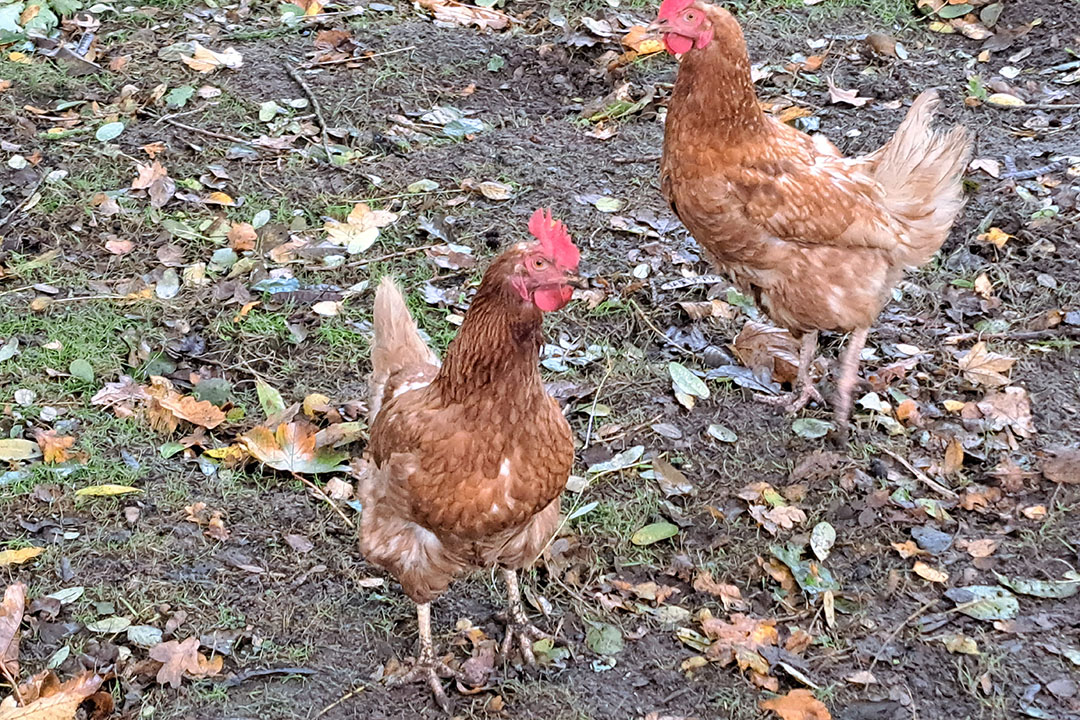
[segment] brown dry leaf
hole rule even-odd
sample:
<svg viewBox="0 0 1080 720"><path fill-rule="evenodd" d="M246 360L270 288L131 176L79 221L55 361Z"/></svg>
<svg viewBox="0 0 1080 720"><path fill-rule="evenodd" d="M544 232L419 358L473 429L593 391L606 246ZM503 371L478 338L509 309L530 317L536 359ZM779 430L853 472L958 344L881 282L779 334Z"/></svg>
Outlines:
<svg viewBox="0 0 1080 720"><path fill-rule="evenodd" d="M678 304L687 314L692 320L699 320L709 318L717 318L729 320L735 318L735 312L732 306L721 300L715 299L711 301L693 302L679 302Z"/></svg>
<svg viewBox="0 0 1080 720"><path fill-rule="evenodd" d="M236 223L231 227L227 236L230 247L238 252L246 251L254 249L257 238L257 234L255 229L250 223Z"/></svg>
<svg viewBox="0 0 1080 720"><path fill-rule="evenodd" d="M1052 482L1064 484L1080 484L1080 448L1055 446L1046 449L1047 456L1043 459L1040 468L1044 476Z"/></svg>
<svg viewBox="0 0 1080 720"><path fill-rule="evenodd" d="M509 25L511 18L503 12L497 10L472 6L450 0L418 0L420 5L433 13L436 23L465 26L474 25L481 29L489 28L495 30L503 29Z"/></svg>
<svg viewBox="0 0 1080 720"><path fill-rule="evenodd" d="M223 513L219 510L214 510L210 518L205 534L212 538L223 542L229 539L230 535L224 523Z"/></svg>
<svg viewBox="0 0 1080 720"><path fill-rule="evenodd" d="M895 542L891 543L892 547L899 553L902 558L907 559L913 557L924 555L928 555L930 553L919 548L913 540L908 540L903 542Z"/></svg>
<svg viewBox="0 0 1080 720"><path fill-rule="evenodd" d="M965 546L968 553L974 558L985 558L991 556L996 550L999 544L998 540L987 538L968 541Z"/></svg>
<svg viewBox="0 0 1080 720"><path fill-rule="evenodd" d="M1021 511L1023 515L1029 519L1038 521L1044 519L1048 513L1047 508L1043 505L1036 505L1023 508Z"/></svg>
<svg viewBox="0 0 1080 720"><path fill-rule="evenodd" d="M803 688L792 690L786 695L761 701L758 706L763 710L775 712L782 720L831 720L831 715L827 707L820 701L816 699L811 691Z"/></svg>
<svg viewBox="0 0 1080 720"><path fill-rule="evenodd" d="M980 234L976 237L979 241L986 242L993 245L998 248L1003 248L1006 244L1013 236L1006 233L997 227L992 227L985 233Z"/></svg>
<svg viewBox="0 0 1080 720"><path fill-rule="evenodd" d="M140 147L148 156L152 160L156 158L156 156L165 152L166 148L165 144L159 141L157 142L149 143Z"/></svg>
<svg viewBox="0 0 1080 720"><path fill-rule="evenodd" d="M221 67L236 69L242 65L242 55L232 47L228 47L222 52L216 52L204 47L197 42L193 42L193 57L180 57L184 63L197 72L202 73L209 73Z"/></svg>
<svg viewBox="0 0 1080 720"><path fill-rule="evenodd" d="M211 661L198 651L200 642L198 637L190 637L181 642L175 640L159 643L149 651L150 658L164 664L157 672L156 681L162 685L168 684L175 688L179 687L183 676L199 678L216 675L220 672L223 666L223 658L217 654Z"/></svg>
<svg viewBox="0 0 1080 720"><path fill-rule="evenodd" d="M840 103L845 103L857 107L861 107L867 103L872 98L859 97L857 90L853 89L849 90L836 87L830 80L829 83L829 90L830 102L835 104Z"/></svg>
<svg viewBox="0 0 1080 720"><path fill-rule="evenodd" d="M54 429L45 430L35 429L34 436L42 452L44 464L58 464L67 461L70 456L67 450L73 446L75 438L68 436L59 436Z"/></svg>
<svg viewBox="0 0 1080 720"><path fill-rule="evenodd" d="M135 245L133 241L116 239L106 241L105 246L106 250L112 254L120 256L130 253L134 249ZM116 209L119 210L118 204Z"/></svg>
<svg viewBox="0 0 1080 720"><path fill-rule="evenodd" d="M208 429L213 429L225 421L226 415L222 410L208 401L200 401L191 396L171 393L157 399L161 406L171 412L177 417L198 426Z"/></svg>
<svg viewBox="0 0 1080 720"><path fill-rule="evenodd" d="M1026 390L1020 387L1005 387L1001 392L990 394L977 403L977 408L987 420L991 422L994 429L1003 429L1008 426L1018 435L1025 438L1031 437L1036 431L1033 420L1030 399Z"/></svg>
<svg viewBox="0 0 1080 720"><path fill-rule="evenodd" d="M993 284L986 273L982 273L977 276L973 284L973 288L976 294L985 299L991 299L993 296Z"/></svg>
<svg viewBox="0 0 1080 720"><path fill-rule="evenodd" d="M791 633L784 645L784 649L796 655L800 655L808 649L813 642L814 636L800 628L796 628Z"/></svg>
<svg viewBox="0 0 1080 720"><path fill-rule="evenodd" d="M779 638L774 620L753 618L737 613L731 615L731 623L716 618L708 617L702 621L702 628L706 636L714 641L706 653L707 657L723 666L735 661L741 671L748 669L767 677L769 670L769 662L757 652L760 648L777 645Z"/></svg>
<svg viewBox="0 0 1080 720"><path fill-rule="evenodd" d="M741 596L741 592L737 586L716 582L709 571L700 571L695 577L693 583L694 590L710 594L721 599L726 611L731 609L742 610L748 609L749 605Z"/></svg>
<svg viewBox="0 0 1080 720"><path fill-rule="evenodd" d="M19 674L19 629L25 609L25 597L27 586L20 582L11 585L6 588L0 610L0 665L8 677L17 678Z"/></svg>
<svg viewBox="0 0 1080 720"><path fill-rule="evenodd" d="M34 676L30 682L19 686L25 700L31 698L25 705L17 707L8 703L15 698L9 698L0 705L0 720L74 720L82 703L95 694L104 679L91 670L62 684L50 670ZM96 718L103 716L95 712L90 716ZM96 704L100 707L105 701ZM111 710L110 702L107 710Z"/></svg>
<svg viewBox="0 0 1080 720"><path fill-rule="evenodd" d="M959 438L953 436L950 440L946 448L943 469L944 475L949 476L953 475L959 471L963 466L964 454L964 449L963 444Z"/></svg>
<svg viewBox="0 0 1080 720"><path fill-rule="evenodd" d="M153 207L161 208L174 196L176 188L174 180L168 176L167 170L158 160L154 160L150 165L137 165L138 174L130 188L134 190L146 190Z"/></svg>
<svg viewBox="0 0 1080 720"><path fill-rule="evenodd" d="M939 583L943 583L947 582L949 576L946 572L935 568L921 561L916 561L912 570L919 576L931 582Z"/></svg>
<svg viewBox="0 0 1080 720"><path fill-rule="evenodd" d="M640 55L644 55L651 54L663 51L664 47L662 41L654 34L649 32L644 26L636 25L630 27L626 35L623 36L622 41L623 45L630 48L635 51Z"/></svg>
<svg viewBox="0 0 1080 720"><path fill-rule="evenodd" d="M969 169L974 170L980 170L995 178L1000 178L1000 164L996 159L990 158L975 158L969 164ZM991 227L990 232L996 231L1004 235L1000 228L995 228ZM979 239L983 239L980 234Z"/></svg>
<svg viewBox="0 0 1080 720"><path fill-rule="evenodd" d="M797 524L803 523L806 519L806 515L804 511L799 508L792 506L784 506L770 509L763 514L768 521L781 528L788 530L792 529Z"/></svg>
<svg viewBox="0 0 1080 720"><path fill-rule="evenodd" d="M1007 374L1017 359L988 351L985 342L979 342L966 353L959 358L958 364L966 379L972 383L989 387L997 387L1008 385L1010 381Z"/></svg>
<svg viewBox="0 0 1080 720"><path fill-rule="evenodd" d="M797 376L800 345L786 329L751 321L746 323L735 340L733 347L736 356L741 363L757 374L761 370L768 370L776 382L793 382Z"/></svg>

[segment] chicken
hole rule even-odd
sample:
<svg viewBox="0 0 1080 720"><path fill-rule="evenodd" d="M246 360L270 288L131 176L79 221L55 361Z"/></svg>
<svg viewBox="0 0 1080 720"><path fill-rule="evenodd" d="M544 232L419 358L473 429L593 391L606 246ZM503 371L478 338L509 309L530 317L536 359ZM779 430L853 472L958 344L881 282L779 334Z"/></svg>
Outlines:
<svg viewBox="0 0 1080 720"><path fill-rule="evenodd" d="M515 573L535 560L556 530L562 494L574 460L574 446L569 426L557 403L544 391L538 366L543 312L557 311L571 300L580 255L562 223L538 209L527 226L536 241L519 243L501 254L489 267L442 365L420 337L396 283L383 279L375 298L368 457L373 468L359 484L362 513L359 544L367 560L393 575L417 606L420 652L412 670L398 682L426 681L443 709L450 707L439 677L457 674L434 654L430 622L430 603L444 592L455 577L473 568L500 567L508 593L508 630L501 649L507 655L517 642L525 662L533 663L532 640L545 636L526 619Z"/></svg>
<svg viewBox="0 0 1080 720"><path fill-rule="evenodd" d="M796 393L779 399L794 413L819 396L808 374L820 330L852 333L842 357L833 405L837 428L845 438L860 357L870 328L905 269L922 265L940 248L963 205L962 175L970 152L970 137L960 125L945 133L930 128L939 99L934 90L919 94L891 140L872 154L847 159L822 135L809 136L764 114L756 98L744 36L737 21L727 10L695 0L664 0L653 28L661 33L668 52L682 56L667 115L661 167L661 191L709 258L764 309L772 320L802 339Z"/></svg>

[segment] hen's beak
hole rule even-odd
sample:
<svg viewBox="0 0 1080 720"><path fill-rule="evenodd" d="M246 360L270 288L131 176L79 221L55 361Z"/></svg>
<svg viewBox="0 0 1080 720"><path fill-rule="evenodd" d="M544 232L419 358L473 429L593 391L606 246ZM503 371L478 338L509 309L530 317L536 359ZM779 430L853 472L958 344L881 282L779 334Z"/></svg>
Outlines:
<svg viewBox="0 0 1080 720"><path fill-rule="evenodd" d="M578 275L568 275L565 280L566 284L573 288L582 289L588 289L589 285L589 280Z"/></svg>

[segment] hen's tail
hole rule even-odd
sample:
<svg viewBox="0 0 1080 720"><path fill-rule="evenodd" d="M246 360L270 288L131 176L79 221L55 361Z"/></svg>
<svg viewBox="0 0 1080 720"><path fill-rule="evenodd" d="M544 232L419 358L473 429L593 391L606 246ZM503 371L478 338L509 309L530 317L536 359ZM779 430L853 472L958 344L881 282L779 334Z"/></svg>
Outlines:
<svg viewBox="0 0 1080 720"><path fill-rule="evenodd" d="M892 139L868 158L874 165L874 177L885 189L885 203L893 216L907 229L906 250L901 257L903 264L914 267L924 264L941 247L964 203L962 177L971 149L970 133L960 125L947 132L935 130L930 125L940 101L937 91L927 90L917 97Z"/></svg>
<svg viewBox="0 0 1080 720"><path fill-rule="evenodd" d="M421 338L398 286L392 278L384 276L376 292L373 317L374 339L371 355L372 371L369 381L369 418L373 421L383 403L388 390L392 391L403 382L429 380L431 371L439 367L438 359Z"/></svg>

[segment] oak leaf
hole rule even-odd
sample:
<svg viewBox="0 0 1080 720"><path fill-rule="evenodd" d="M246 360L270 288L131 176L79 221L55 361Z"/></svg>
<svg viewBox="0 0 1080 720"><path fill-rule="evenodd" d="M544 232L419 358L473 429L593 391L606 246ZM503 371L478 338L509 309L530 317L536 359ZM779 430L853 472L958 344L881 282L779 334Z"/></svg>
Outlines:
<svg viewBox="0 0 1080 720"><path fill-rule="evenodd" d="M208 660L203 654L198 652L200 642L198 637L191 637L181 641L172 640L158 644L149 651L150 658L163 663L156 676L157 682L162 685L168 684L175 688L179 687L183 676L201 678L219 674L223 666L223 659L219 654Z"/></svg>
<svg viewBox="0 0 1080 720"><path fill-rule="evenodd" d="M827 707L820 701L815 698L812 692L803 688L790 691L787 695L761 701L759 705L762 710L772 711L783 720L831 720L831 715Z"/></svg>
<svg viewBox="0 0 1080 720"><path fill-rule="evenodd" d="M51 670L36 675L27 683L21 684L20 689L25 705L15 706L13 697L6 698L0 705L0 720L74 720L79 709L88 698L99 695L98 689L103 681L102 677L91 670L60 684ZM86 716L95 720L106 716L101 712L111 713L112 707L111 698L95 698L95 709Z"/></svg>

